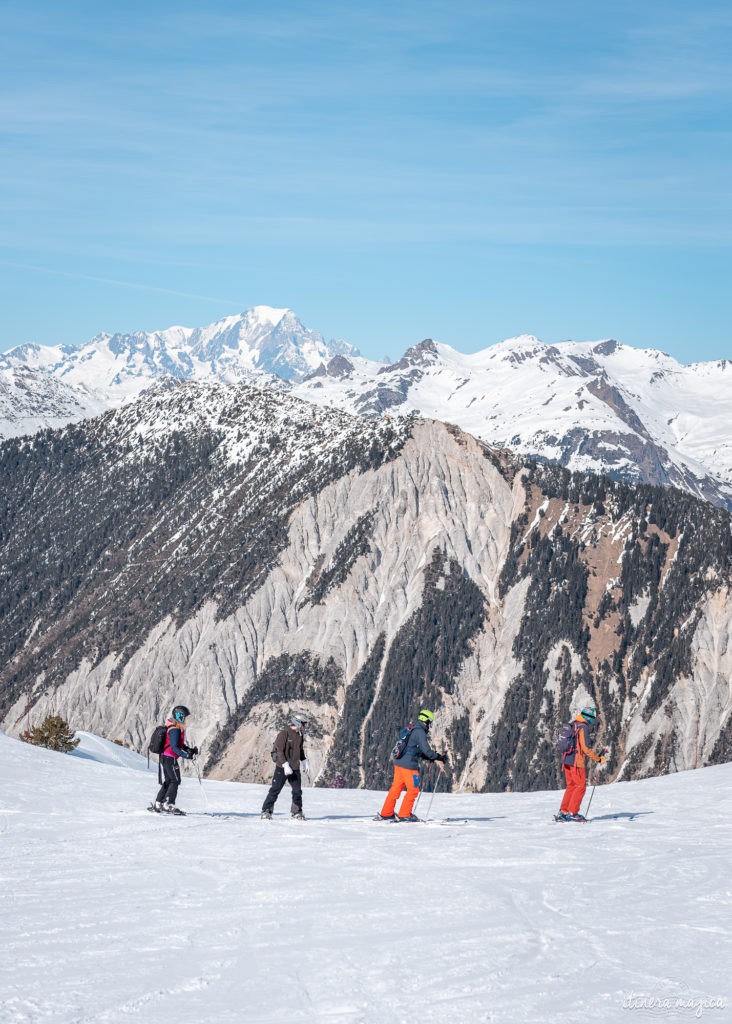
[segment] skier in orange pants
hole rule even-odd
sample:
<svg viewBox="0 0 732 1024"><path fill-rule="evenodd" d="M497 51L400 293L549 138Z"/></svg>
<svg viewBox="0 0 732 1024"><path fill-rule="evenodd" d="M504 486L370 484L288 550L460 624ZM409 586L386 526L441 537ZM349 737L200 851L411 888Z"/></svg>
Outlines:
<svg viewBox="0 0 732 1024"><path fill-rule="evenodd" d="M393 782L387 794L386 799L381 811L381 818L394 818L396 804L402 792L407 791L400 807L399 817L409 817L420 791L420 780L419 769L406 768L395 764Z"/></svg>
<svg viewBox="0 0 732 1024"><path fill-rule="evenodd" d="M596 722L596 710L590 707L582 710L573 721L575 745L563 756L562 765L565 776L566 787L559 814L557 819L569 821L585 821L579 811L587 786L585 762L586 757L600 764L604 763L605 757L591 749L588 742L590 727Z"/></svg>
<svg viewBox="0 0 732 1024"><path fill-rule="evenodd" d="M418 820L412 811L419 792L420 781L419 770L420 760L440 762L439 767L442 772L446 758L446 754L440 754L433 750L428 741L428 730L434 719L432 711L424 710L419 713L417 722L411 732L403 756L394 761L394 775L392 785L388 792L379 817L384 820L413 821ZM406 792L397 816L395 814L396 801L405 789Z"/></svg>

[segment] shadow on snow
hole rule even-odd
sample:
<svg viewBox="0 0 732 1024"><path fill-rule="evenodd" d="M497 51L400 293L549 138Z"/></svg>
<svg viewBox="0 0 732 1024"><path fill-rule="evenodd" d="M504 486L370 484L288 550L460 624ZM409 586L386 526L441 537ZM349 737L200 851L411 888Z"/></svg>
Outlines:
<svg viewBox="0 0 732 1024"><path fill-rule="evenodd" d="M591 820L595 821L612 820L620 820L622 819L633 820L637 817L656 813L652 811L646 811L644 812L620 812L598 816L593 816Z"/></svg>

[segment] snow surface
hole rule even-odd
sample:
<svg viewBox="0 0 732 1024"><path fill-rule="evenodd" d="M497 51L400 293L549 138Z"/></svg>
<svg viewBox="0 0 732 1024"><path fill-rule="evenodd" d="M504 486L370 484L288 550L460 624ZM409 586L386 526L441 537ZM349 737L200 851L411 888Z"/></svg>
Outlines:
<svg viewBox="0 0 732 1024"><path fill-rule="evenodd" d="M191 813L182 819L153 815L144 810L158 783L142 757L85 733L77 753L63 756L0 735L0 847L4 911L4 955L0 969L1 1022L235 1022L247 1024L414 1024L622 1021L699 1018L723 1023L732 1019L730 916L730 764L658 779L597 788L590 825L558 825L550 819L559 802L557 793L468 795L436 793L430 813L444 824L396 825L370 821L384 794L365 791L305 790L306 823L289 820L287 793L282 794L272 823L258 819L265 787L185 778L177 802ZM417 810L426 815L431 796L424 794ZM652 1008L655 999L675 1009Z"/></svg>

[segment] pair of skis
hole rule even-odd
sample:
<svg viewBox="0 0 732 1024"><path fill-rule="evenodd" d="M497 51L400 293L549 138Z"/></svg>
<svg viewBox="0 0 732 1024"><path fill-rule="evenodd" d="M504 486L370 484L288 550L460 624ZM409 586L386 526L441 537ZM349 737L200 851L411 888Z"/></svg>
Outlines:
<svg viewBox="0 0 732 1024"><path fill-rule="evenodd" d="M402 819L397 816L389 818L384 818L377 814L372 820L386 824L418 824L430 826L435 825L449 827L455 825L465 825L469 824L469 819L421 819L417 818L407 819Z"/></svg>
<svg viewBox="0 0 732 1024"><path fill-rule="evenodd" d="M147 808L148 812L164 815L171 817L179 817L186 816L187 813L176 807L173 811L169 811L157 808L151 803Z"/></svg>

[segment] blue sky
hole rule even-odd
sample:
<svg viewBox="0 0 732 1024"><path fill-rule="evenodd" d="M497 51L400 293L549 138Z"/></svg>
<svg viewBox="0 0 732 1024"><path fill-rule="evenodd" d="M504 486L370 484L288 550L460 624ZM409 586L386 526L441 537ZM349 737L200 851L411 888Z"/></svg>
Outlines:
<svg viewBox="0 0 732 1024"><path fill-rule="evenodd" d="M727 2L660 0L597 2L368 2L123 2L3 3L0 19L0 350L30 339L46 344L82 342L99 332L199 325L262 303L293 308L307 325L356 344L367 356L396 356L427 335L469 352L518 333L534 333L549 342L613 337L635 346L661 348L683 361L732 357L730 250L732 239L732 9Z"/></svg>

